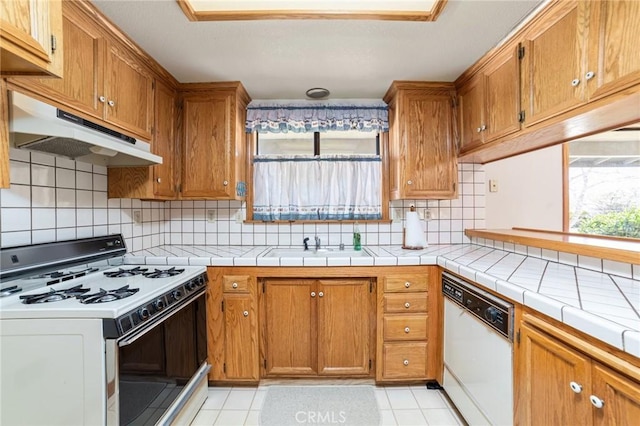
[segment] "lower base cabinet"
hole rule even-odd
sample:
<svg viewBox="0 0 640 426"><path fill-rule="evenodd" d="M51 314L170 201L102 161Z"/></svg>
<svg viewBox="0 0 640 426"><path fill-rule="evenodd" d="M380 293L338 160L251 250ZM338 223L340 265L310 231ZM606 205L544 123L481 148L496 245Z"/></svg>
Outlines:
<svg viewBox="0 0 640 426"><path fill-rule="evenodd" d="M640 383L638 379L639 369L604 351L594 349L614 365L621 365L636 375L635 379L606 366L578 348L588 350L592 345L576 337L571 337L572 346L551 335L548 331L552 326L537 320L533 325L525 320L520 329L521 339L518 347L520 363L516 404L516 424L549 426L558 425L626 425L637 424L640 418ZM543 329L535 325L544 325ZM566 336L560 336L564 341Z"/></svg>

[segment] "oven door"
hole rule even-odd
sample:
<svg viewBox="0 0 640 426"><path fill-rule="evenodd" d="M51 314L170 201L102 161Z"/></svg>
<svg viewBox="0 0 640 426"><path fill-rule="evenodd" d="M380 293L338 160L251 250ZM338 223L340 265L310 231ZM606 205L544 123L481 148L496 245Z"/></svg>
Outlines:
<svg viewBox="0 0 640 426"><path fill-rule="evenodd" d="M206 376L210 367L207 363L205 292L143 330L116 340L107 340L107 424L129 425L134 424L154 425L160 421L163 425L171 423L204 381L206 387Z"/></svg>

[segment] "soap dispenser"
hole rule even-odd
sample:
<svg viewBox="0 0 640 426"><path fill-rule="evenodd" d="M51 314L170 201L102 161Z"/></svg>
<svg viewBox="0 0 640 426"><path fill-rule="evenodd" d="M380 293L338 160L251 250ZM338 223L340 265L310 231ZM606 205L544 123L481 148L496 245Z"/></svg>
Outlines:
<svg viewBox="0 0 640 426"><path fill-rule="evenodd" d="M361 235L359 229L358 223L356 222L354 227L353 238L353 242L354 250L359 252L362 248L361 243Z"/></svg>

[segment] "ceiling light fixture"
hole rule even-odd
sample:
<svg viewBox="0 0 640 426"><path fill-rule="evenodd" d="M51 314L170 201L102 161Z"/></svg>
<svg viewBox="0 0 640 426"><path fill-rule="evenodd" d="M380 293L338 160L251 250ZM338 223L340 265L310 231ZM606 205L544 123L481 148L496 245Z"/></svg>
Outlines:
<svg viewBox="0 0 640 426"><path fill-rule="evenodd" d="M330 93L329 89L323 88L312 88L306 91L306 95L308 98L315 99L323 99L328 97Z"/></svg>

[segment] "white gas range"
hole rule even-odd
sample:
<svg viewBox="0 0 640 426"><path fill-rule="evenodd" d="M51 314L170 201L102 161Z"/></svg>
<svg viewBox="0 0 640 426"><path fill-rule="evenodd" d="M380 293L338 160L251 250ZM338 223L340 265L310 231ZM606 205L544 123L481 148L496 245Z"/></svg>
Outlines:
<svg viewBox="0 0 640 426"><path fill-rule="evenodd" d="M206 397L206 377L209 367L206 358L206 316L205 312L206 268L202 266L159 267L128 265L112 266L108 263L120 263L126 250L121 235L1 249L0 256L2 262L0 291L0 424L94 424L98 425L125 424L165 424L190 421ZM42 408L32 410L34 399Z"/></svg>

